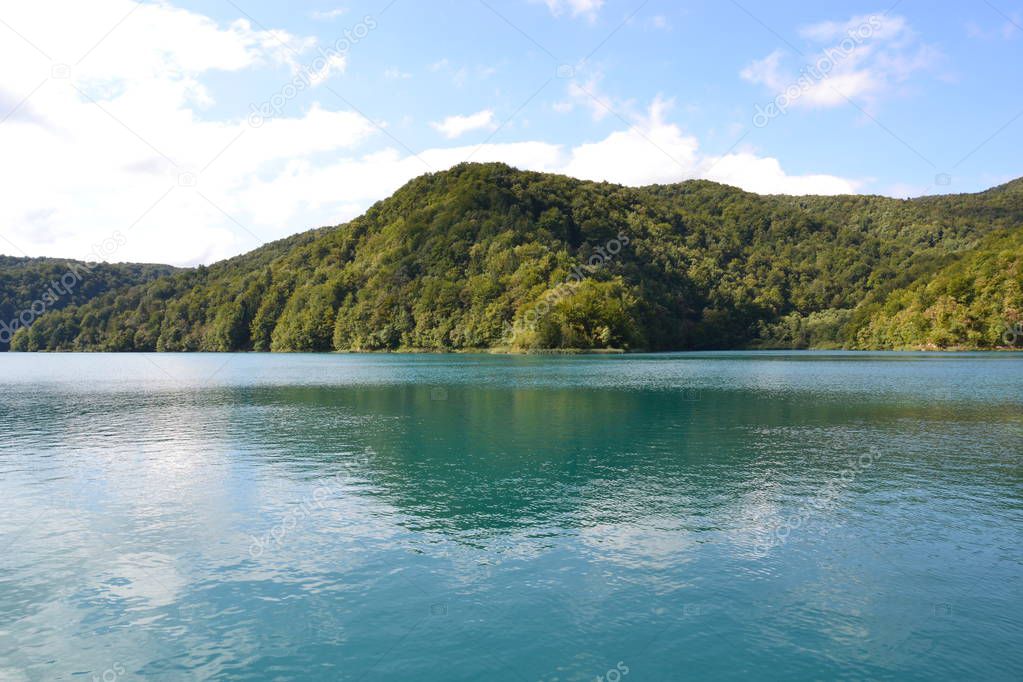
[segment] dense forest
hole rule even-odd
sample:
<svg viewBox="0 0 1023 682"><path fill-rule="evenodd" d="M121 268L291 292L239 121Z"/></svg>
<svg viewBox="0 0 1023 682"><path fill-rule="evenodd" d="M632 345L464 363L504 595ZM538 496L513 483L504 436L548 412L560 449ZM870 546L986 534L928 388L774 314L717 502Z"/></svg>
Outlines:
<svg viewBox="0 0 1023 682"><path fill-rule="evenodd" d="M14 335L14 350L207 351L451 350L482 349L534 350L555 348L647 350L733 348L994 348L1023 342L1007 332L1023 321L1023 180L980 193L901 200L875 196L804 197L761 196L704 180L636 188L513 169L503 164L463 164L450 170L418 177L350 223L303 233L214 265L168 273L146 282L109 281L86 297L87 274L78 297L63 302ZM4 264L0 298L16 308L32 298L34 289ZM157 271L140 269L135 275L148 280Z"/></svg>
<svg viewBox="0 0 1023 682"><path fill-rule="evenodd" d="M73 260L0 256L0 351L7 350L12 337L20 328L29 326L42 316L70 306L79 306L105 293L124 289L176 272L176 268L162 265L90 263Z"/></svg>

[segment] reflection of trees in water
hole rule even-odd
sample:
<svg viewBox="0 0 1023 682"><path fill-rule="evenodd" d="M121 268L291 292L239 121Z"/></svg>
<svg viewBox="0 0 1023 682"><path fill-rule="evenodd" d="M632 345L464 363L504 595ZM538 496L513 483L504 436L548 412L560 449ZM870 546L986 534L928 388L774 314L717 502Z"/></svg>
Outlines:
<svg viewBox="0 0 1023 682"><path fill-rule="evenodd" d="M734 521L742 506L758 496L809 495L873 446L883 455L867 475L882 485L899 485L891 477L893 467L904 475L905 456L911 452L915 474L929 478L948 476L948 438L958 438L972 450L981 431L999 437L988 425L1003 423L1002 436L1015 418L989 406L984 410L950 404L815 401L803 395L703 389L697 394L681 385L678 391L535 388L484 388L454 384L442 386L401 384L392 386L255 388L233 392L258 416L248 433L296 475L322 478L341 466L366 483L360 490L403 511L409 530L455 534L469 544L509 530L540 532L547 526L565 528L632 522L653 516L671 517L696 530ZM973 477L985 478L991 472L976 468L955 472L960 486Z"/></svg>

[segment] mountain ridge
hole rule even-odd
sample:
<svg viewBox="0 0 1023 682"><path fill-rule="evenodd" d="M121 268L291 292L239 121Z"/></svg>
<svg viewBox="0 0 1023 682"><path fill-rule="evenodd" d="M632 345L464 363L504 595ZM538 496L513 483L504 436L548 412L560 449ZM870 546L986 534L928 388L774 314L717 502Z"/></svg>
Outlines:
<svg viewBox="0 0 1023 682"><path fill-rule="evenodd" d="M1001 326L1016 324L1020 312L1018 238L1023 226L1023 199L1011 181L1008 190L899 199L866 195L813 196L759 195L703 179L635 188L528 171L492 164L468 164L417 177L349 223L305 231L209 266L186 269L50 312L16 334L11 347L20 350L227 350L322 351L330 350L615 348L662 350L765 347L998 347ZM973 277L954 268L990 268L992 260L965 255L996 251L999 271ZM974 284L929 291L925 279L947 277ZM993 303L990 288L999 286L1006 292Z"/></svg>

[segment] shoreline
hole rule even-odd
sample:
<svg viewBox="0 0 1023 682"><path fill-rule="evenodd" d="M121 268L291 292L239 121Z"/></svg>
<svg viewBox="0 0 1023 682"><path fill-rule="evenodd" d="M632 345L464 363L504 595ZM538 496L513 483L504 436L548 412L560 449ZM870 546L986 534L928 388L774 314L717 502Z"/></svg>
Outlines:
<svg viewBox="0 0 1023 682"><path fill-rule="evenodd" d="M501 347L452 349L438 348L414 348L316 351L266 351L238 350L226 351L192 350L159 351L139 350L123 351L111 350L42 350L28 351L10 350L0 351L0 355L9 354L126 354L239 354L284 355L306 354L329 355L387 354L400 355L463 355L480 354L516 356L629 355L687 353L782 353L786 352L853 353L923 353L944 354L967 353L1023 353L1023 347L1002 347L991 348L963 347L938 348L934 347L892 348L842 348L828 347L806 348L785 348L771 347L651 350L607 348L595 349L565 348L520 350Z"/></svg>

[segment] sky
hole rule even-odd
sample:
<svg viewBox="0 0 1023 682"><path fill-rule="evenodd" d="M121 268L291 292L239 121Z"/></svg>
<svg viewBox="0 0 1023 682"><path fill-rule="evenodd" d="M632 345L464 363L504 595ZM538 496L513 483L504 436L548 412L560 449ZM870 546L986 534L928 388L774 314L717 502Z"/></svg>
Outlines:
<svg viewBox="0 0 1023 682"><path fill-rule="evenodd" d="M306 229L346 222L418 175L443 170L463 161L501 161L522 168L637 186L705 178L763 193L812 194L863 193L898 197L980 191L1023 174L1023 0L789 2L742 0L315 0L283 3L266 0L89 0L40 0L0 5L0 254L206 265Z"/></svg>

